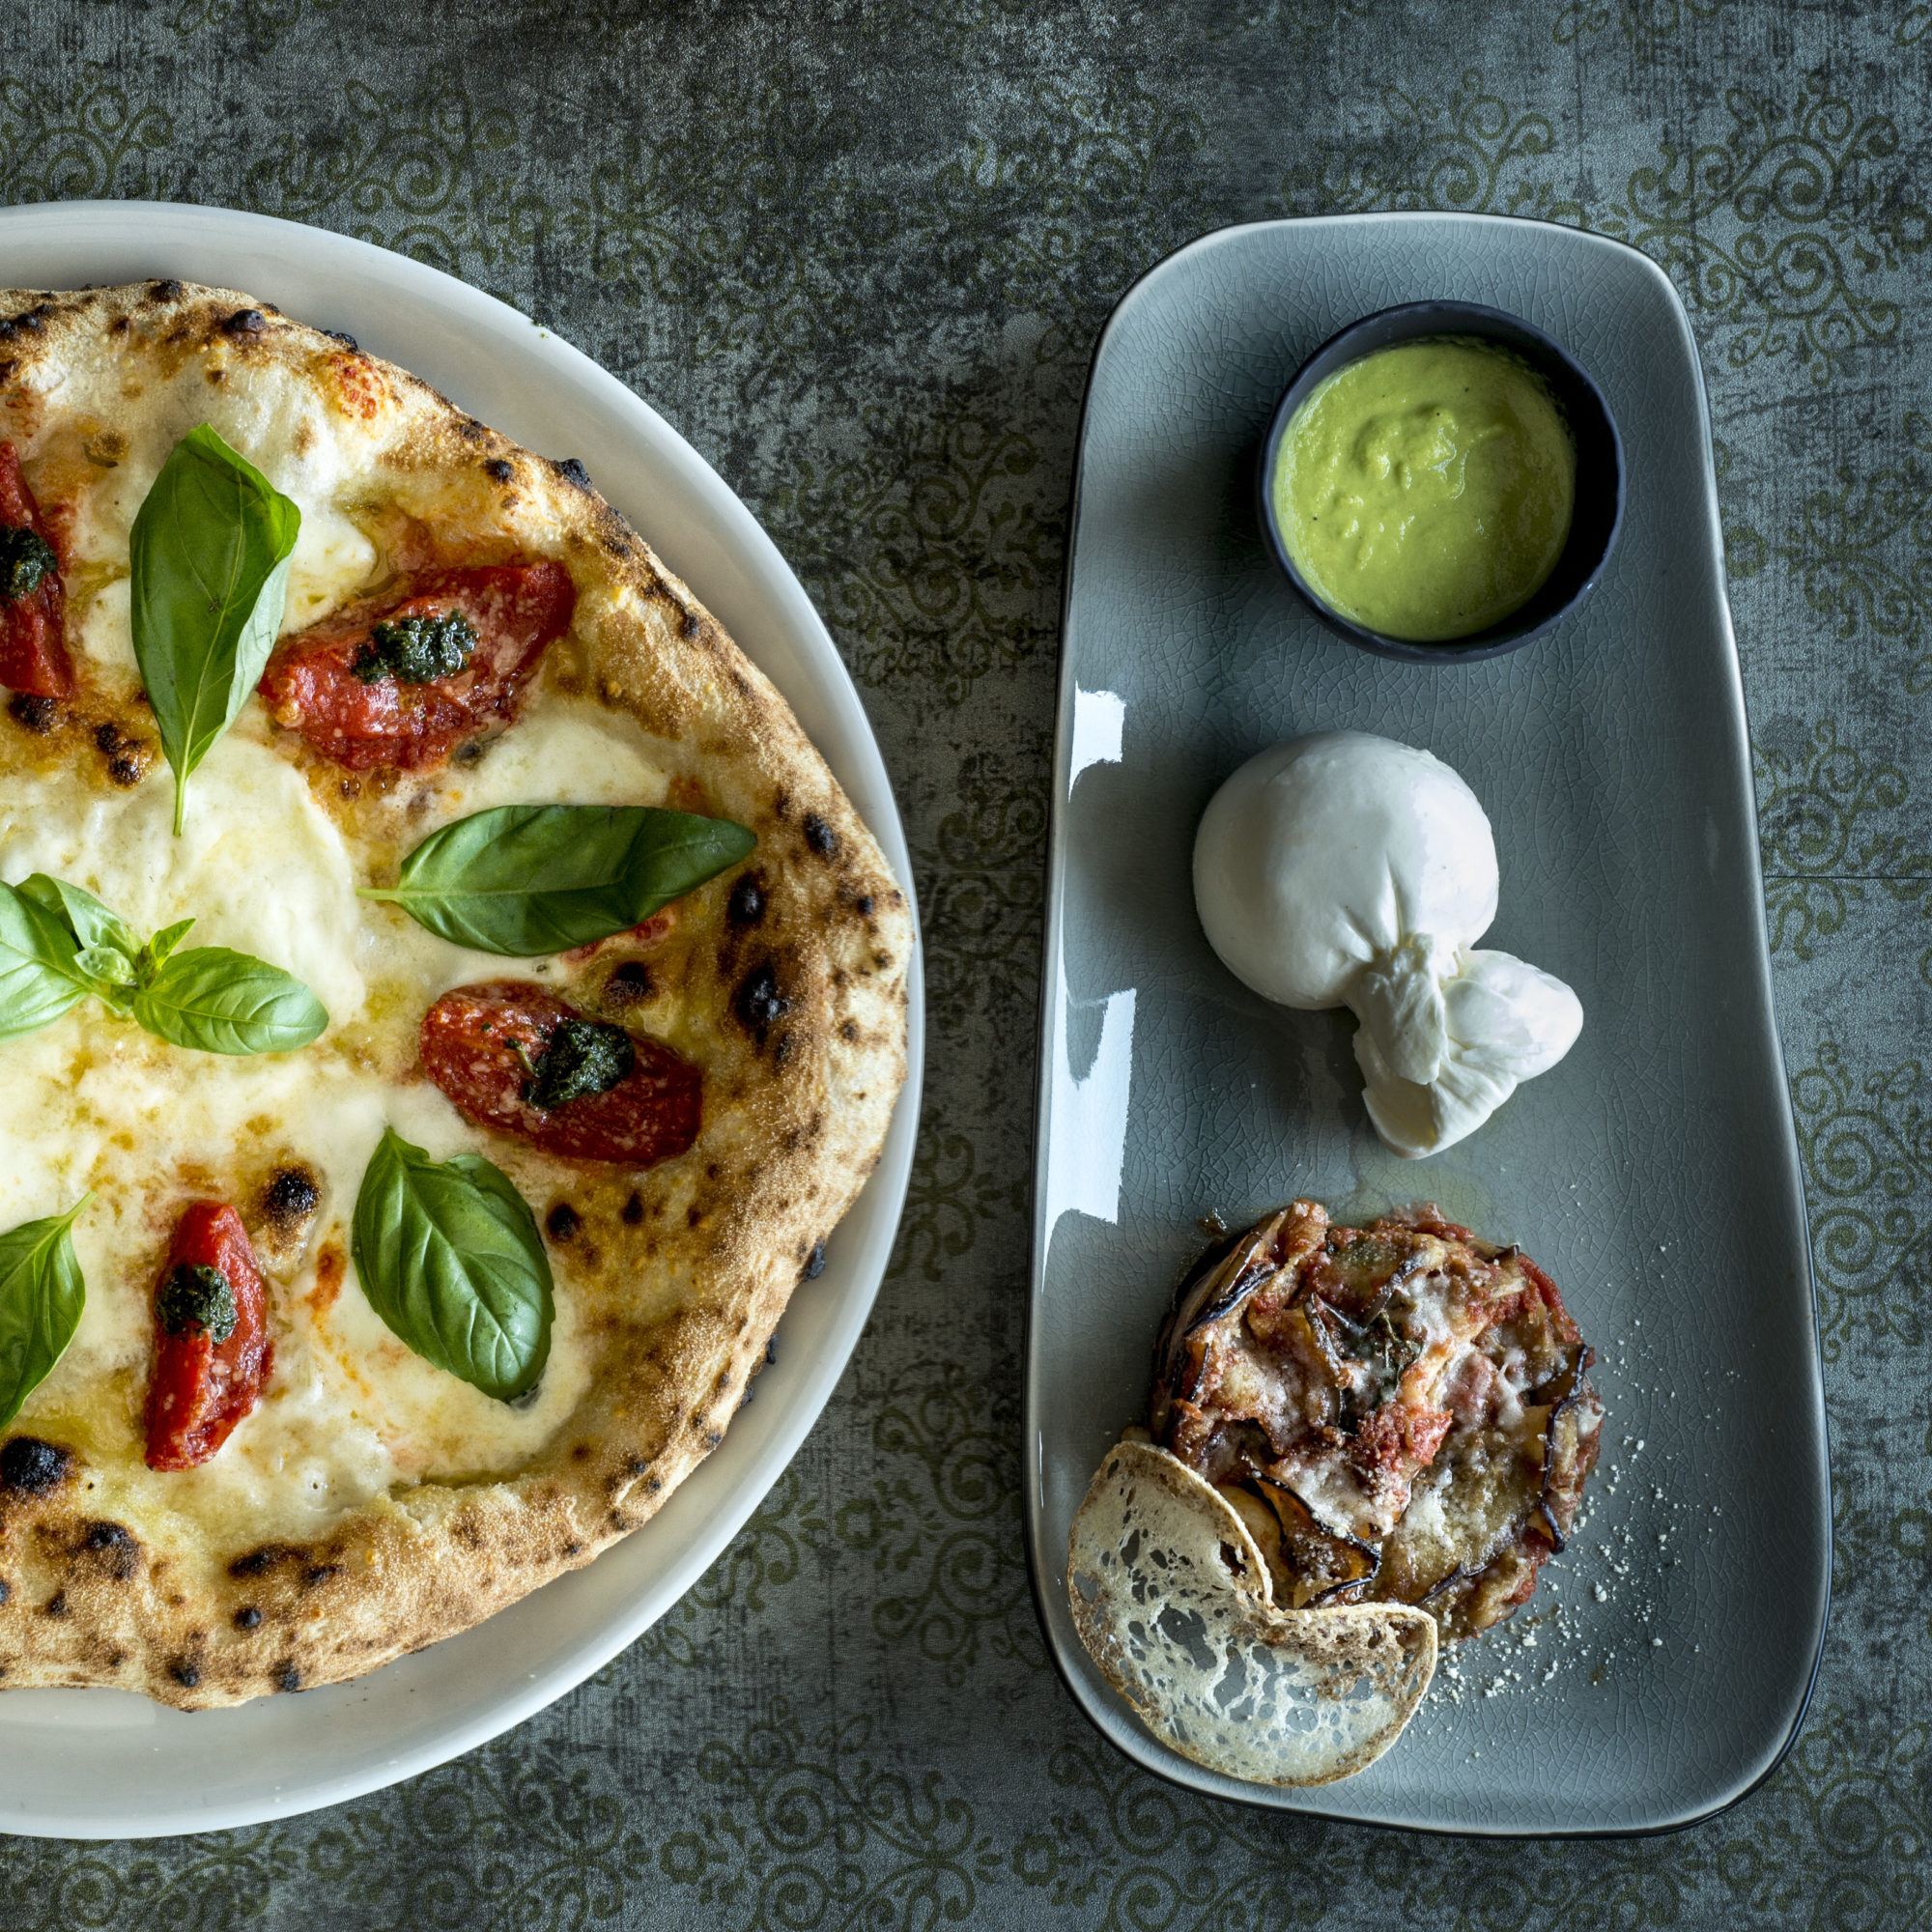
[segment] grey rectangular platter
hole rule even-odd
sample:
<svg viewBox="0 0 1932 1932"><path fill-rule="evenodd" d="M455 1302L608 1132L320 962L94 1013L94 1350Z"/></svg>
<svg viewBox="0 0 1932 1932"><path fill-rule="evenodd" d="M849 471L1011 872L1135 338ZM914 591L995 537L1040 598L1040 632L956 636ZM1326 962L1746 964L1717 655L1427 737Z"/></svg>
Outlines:
<svg viewBox="0 0 1932 1932"><path fill-rule="evenodd" d="M1823 1637L1829 1580L1829 1493L1819 1365L1797 1151L1772 1009L1745 711L1725 596L1706 404L1691 333L1669 280L1643 256L1599 237L1504 218L1410 213L1259 224L1214 233L1158 265L1121 302L1097 349L1086 408L1070 538L1050 860L1026 1418L1028 1548L1051 1652L1072 1692L1106 1737L1147 1767L1201 1791L1334 1817L1480 1834L1629 1833L1689 1824L1744 1795L1776 1765L1802 1716ZM1425 1198L1494 1239L1520 1241L1555 1278L1597 1355L1607 1422L1585 1521L1516 1621L1453 1650L1409 1731L1366 1774L1312 1792L1270 1790L1219 1777L1166 1749L1105 1685L1074 1634L1064 1591L1067 1524L1093 1472L1122 1427L1144 1416L1154 1333L1210 1212L1234 1227L1298 1194L1359 1216ZM1255 514L1255 463L1271 410L1302 357L1344 324L1380 307L1435 296L1475 300L1523 316L1566 344L1603 386L1625 441L1629 500L1621 542L1593 596L1566 623L1519 653L1476 666L1414 667L1361 654L1309 617L1264 552ZM1366 729L1430 748L1467 779L1496 828L1502 910L1486 940L1569 980L1587 1015L1579 1044L1467 1141L1423 1163L1388 1155L1365 1121L1347 1016L1288 1012L1245 991L1211 954L1194 917L1188 862L1199 813L1229 772L1275 740L1333 726Z"/></svg>

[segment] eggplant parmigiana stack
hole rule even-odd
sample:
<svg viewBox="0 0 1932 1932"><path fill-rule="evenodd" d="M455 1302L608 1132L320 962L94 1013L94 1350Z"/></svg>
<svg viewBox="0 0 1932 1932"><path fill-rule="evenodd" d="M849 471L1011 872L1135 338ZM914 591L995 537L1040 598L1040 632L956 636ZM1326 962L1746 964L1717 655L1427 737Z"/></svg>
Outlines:
<svg viewBox="0 0 1932 1932"><path fill-rule="evenodd" d="M1426 1207L1360 1228L1332 1226L1321 1205L1299 1200L1212 1249L1182 1286L1158 1344L1151 1425L1155 1439L1221 1490L1257 1538L1283 1606L1383 1601L1426 1606L1449 1639L1474 1635L1529 1599L1542 1563L1563 1548L1598 1450L1604 1408L1585 1373L1594 1361L1552 1281L1518 1248L1492 1246Z"/></svg>

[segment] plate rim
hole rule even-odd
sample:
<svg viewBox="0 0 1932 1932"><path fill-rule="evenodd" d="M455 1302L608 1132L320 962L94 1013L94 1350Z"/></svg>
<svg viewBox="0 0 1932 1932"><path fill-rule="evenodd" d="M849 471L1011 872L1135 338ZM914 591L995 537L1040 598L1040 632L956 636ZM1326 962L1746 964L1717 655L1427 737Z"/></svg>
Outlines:
<svg viewBox="0 0 1932 1932"><path fill-rule="evenodd" d="M676 1605L712 1565L796 1458L850 1363L890 1265L908 1193L923 1094L924 1056L923 944L911 852L890 770L855 682L820 613L774 540L707 459L644 398L552 326L443 270L341 231L214 204L89 198L0 206L0 244L106 257L130 252L129 223L149 224L139 245L167 262L151 272L184 274L197 252L254 244L334 255L365 290L420 297L488 350L488 335L527 331L534 366L595 395L626 440L655 465L673 467L751 587L773 604L810 677L811 697L830 708L847 744L834 770L842 786L867 796L864 816L907 899L914 926L907 982L906 1073L879 1161L860 1191L874 1202L867 1246L803 1380L784 1394L783 1419L769 1443L740 1452L754 1459L660 1581L626 1599L623 1610L598 1620L546 1670L502 1680L488 1697L385 1760L334 1775L308 1775L218 1809L194 1808L171 1794L164 1752L154 1768L154 1800L131 1815L118 1798L110 1816L34 1806L31 1795L0 1794L0 1834L99 1841L190 1835L283 1820L362 1797L437 1768L515 1727L579 1687ZM408 1659L307 1695L364 1692ZM193 1713L198 1735L261 1703ZM640 1546L663 1518L655 1517L605 1554ZM698 1468L725 1467L733 1436ZM494 1617L431 1648L440 1651L489 1626ZM97 1690L34 1693L99 1697Z"/></svg>
<svg viewBox="0 0 1932 1932"><path fill-rule="evenodd" d="M1244 235L1313 228L1453 227L1566 236L1567 243L1627 258L1663 294L1691 369L1700 419L1709 430L1710 403L1697 343L1680 295L1665 271L1642 251L1609 236L1528 217L1448 210L1358 212L1233 222L1206 231L1151 264L1123 290L1097 334L1085 377L1065 520L1052 781L1047 830L1038 1013L1028 1290L1022 1332L1023 1545L1029 1583L1046 1652L1061 1682L1096 1733L1123 1758L1181 1790L1259 1811L1425 1836L1528 1841L1667 1836L1699 1826L1744 1803L1776 1774L1799 1739L1822 1667L1831 1608L1833 1533L1829 1494L1832 1466L1808 1211L1788 1107L1789 1087L1772 980L1754 794L1748 798L1751 832L1744 855L1755 888L1759 940L1751 964L1761 990L1771 1057L1787 1096L1784 1163L1803 1240L1803 1288L1810 1315L1807 1391L1827 1492L1823 1518L1823 1563L1810 1658L1784 1737L1739 1781L1693 1809L1631 1825L1519 1829L1503 1824L1444 1823L1334 1808L1321 1801L1325 1787L1246 1787L1204 1769L1162 1745L1111 1688L1102 1702L1064 1655L1047 1609L1049 1585L1042 1541L1045 1466L1039 1417L1043 1395L1034 1347L1052 1229L1044 1226L1053 1070L1051 1053L1065 901L1065 836L1072 745L1073 672L1066 649L1087 445L1095 379L1108 347L1131 306L1179 263ZM1711 438L1699 438L1699 470L1712 545L1732 707L1747 752L1751 741L1720 536L1721 527Z"/></svg>

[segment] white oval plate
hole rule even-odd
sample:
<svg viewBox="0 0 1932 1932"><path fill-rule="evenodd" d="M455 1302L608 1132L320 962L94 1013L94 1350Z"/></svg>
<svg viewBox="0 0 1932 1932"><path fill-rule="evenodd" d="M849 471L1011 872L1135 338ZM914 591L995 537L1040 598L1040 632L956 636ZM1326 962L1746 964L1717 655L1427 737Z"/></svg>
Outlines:
<svg viewBox="0 0 1932 1932"><path fill-rule="evenodd" d="M0 1832L77 1837L151 1836L232 1828L343 1802L436 1766L522 1721L581 1683L665 1614L719 1555L782 1471L820 1413L859 1337L888 1263L909 1179L922 1082L923 986L917 954L910 975L909 1071L880 1163L830 1245L825 1272L797 1295L777 1331L776 1358L724 1441L651 1521L586 1568L554 1582L472 1631L348 1684L215 1712L182 1714L120 1690L18 1690L0 1696ZM875 836L910 899L913 868L884 764L852 682L805 590L750 512L692 445L627 387L563 340L502 303L435 270L362 242L270 217L187 205L71 202L0 211L0 286L62 289L170 276L246 291L315 326L338 329L429 382L480 419L545 455L581 458L601 493L630 519L781 690Z"/></svg>

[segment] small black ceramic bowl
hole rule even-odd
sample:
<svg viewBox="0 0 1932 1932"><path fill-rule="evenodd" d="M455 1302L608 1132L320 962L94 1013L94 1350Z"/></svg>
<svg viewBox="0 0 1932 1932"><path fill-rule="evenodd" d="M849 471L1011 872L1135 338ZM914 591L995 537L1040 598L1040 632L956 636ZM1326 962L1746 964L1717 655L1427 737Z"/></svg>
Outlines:
<svg viewBox="0 0 1932 1932"><path fill-rule="evenodd" d="M1260 519L1272 552L1304 602L1328 628L1362 648L1395 660L1436 665L1475 662L1515 650L1544 633L1578 605L1594 585L1614 547L1622 521L1625 489L1621 440L1598 385L1569 353L1542 330L1503 311L1466 302L1436 300L1403 304L1363 317L1329 338L1303 362L1277 407L1262 456L1259 480ZM1270 486L1282 440L1299 406L1331 375L1369 355L1403 342L1444 336L1489 340L1513 352L1543 377L1573 439L1577 457L1576 496L1569 538L1552 573L1527 602L1495 624L1463 639L1433 644L1395 639L1354 623L1331 607L1296 568L1273 514Z"/></svg>

